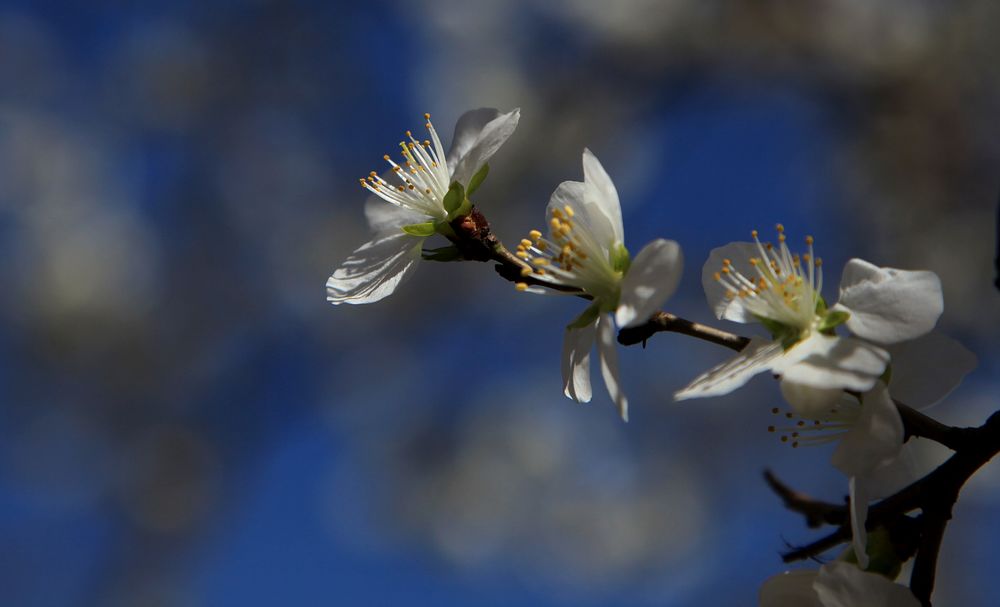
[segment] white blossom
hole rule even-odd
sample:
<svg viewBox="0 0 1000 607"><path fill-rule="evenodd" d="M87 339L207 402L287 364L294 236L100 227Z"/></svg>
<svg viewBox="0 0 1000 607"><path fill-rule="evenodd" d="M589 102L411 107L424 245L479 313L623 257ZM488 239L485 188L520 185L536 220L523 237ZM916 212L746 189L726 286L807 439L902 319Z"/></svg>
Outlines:
<svg viewBox="0 0 1000 607"><path fill-rule="evenodd" d="M562 371L565 395L578 402L589 402L592 395L590 380L590 352L597 341L601 373L609 393L624 420L628 418L628 401L620 385L615 339L615 323L622 328L643 323L672 295L680 279L683 262L680 246L674 241L659 239L647 244L633 260L625 246L619 197L613 182L599 161L588 149L583 152L584 182L565 181L554 191L547 208L548 238L535 229L519 244L516 255L527 263L522 275L538 282L568 289L569 293L589 296L593 302L565 331L562 359ZM546 289L523 282L517 284L518 290L535 293L549 293Z"/></svg>
<svg viewBox="0 0 1000 607"><path fill-rule="evenodd" d="M878 574L863 571L850 563L837 561L824 565L817 570L800 570L788 571L768 578L763 584L759 593L759 607L919 607L920 603L908 588Z"/></svg>
<svg viewBox="0 0 1000 607"><path fill-rule="evenodd" d="M761 243L753 231L754 243L735 243L713 250L703 270L703 282L710 305L718 317L742 323L759 322L772 334L771 339L755 338L734 358L706 372L674 395L677 400L725 394L743 385L753 376L767 371L781 376L782 393L794 407L828 406L839 399L841 390L864 392L871 389L885 370L891 356L882 346L916 338L931 331L943 309L940 281L933 272L879 268L861 259L850 259L844 270L840 287L840 301L829 308L821 295L823 283L822 261L814 256L812 237L806 237L807 252L800 256L789 251L783 227L778 225L778 247ZM838 336L836 328L843 323L853 336Z"/></svg>
<svg viewBox="0 0 1000 607"><path fill-rule="evenodd" d="M388 154L383 157L392 170L386 179L374 171L360 181L362 186L374 194L366 205L366 214L375 237L353 252L327 280L327 299L333 304L361 304L375 302L389 295L411 274L420 258L424 239L445 229L449 215L445 199L453 182L468 188L473 178L514 131L519 119L519 108L505 114L489 107L466 112L457 123L450 151L446 154L428 113L424 115L429 138L420 142L407 130L407 141L400 142L402 160L397 163Z"/></svg>

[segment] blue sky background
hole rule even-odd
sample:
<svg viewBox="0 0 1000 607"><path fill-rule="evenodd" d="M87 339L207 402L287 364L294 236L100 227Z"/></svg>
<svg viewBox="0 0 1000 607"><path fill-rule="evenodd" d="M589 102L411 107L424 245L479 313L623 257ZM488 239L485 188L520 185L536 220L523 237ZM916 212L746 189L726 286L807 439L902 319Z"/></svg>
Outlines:
<svg viewBox="0 0 1000 607"><path fill-rule="evenodd" d="M712 322L700 286L700 267L713 248L783 222L793 243L812 233L828 270L826 296L832 298L843 262L856 255L885 266L934 269L945 284L946 310L939 326L976 352L981 365L934 415L952 424L979 424L997 405L998 294L991 286L999 151L991 135L998 92L990 3L827 3L822 13L770 3L629 0L604 8L585 0L391 3L286 2L40 3L0 2L0 387L0 600L9 605L753 605L760 581L782 570L780 550L818 537L782 507L760 480L765 467L804 491L836 501L847 492L844 480L828 463L830 448L790 450L765 431L781 395L766 377L723 399L674 404L670 395L727 352L667 333L620 353L632 420L622 425L596 379L594 403L577 406L560 395L559 356L563 327L581 311L577 300L520 296L485 264L426 264L390 299L365 307L327 305L322 284L338 263L367 238L357 177L382 168L380 158L429 111L447 144L457 116L473 107L522 108L521 126L496 157L476 201L508 244L540 225L549 194L563 179L581 179L580 153L586 145L601 159L621 194L628 246L635 251L652 238L675 238L684 248L687 273L667 309L695 321ZM996 466L985 469L964 492L944 544L938 598L941 604L990 605L1000 481ZM931 466L943 453L918 448L917 466Z"/></svg>

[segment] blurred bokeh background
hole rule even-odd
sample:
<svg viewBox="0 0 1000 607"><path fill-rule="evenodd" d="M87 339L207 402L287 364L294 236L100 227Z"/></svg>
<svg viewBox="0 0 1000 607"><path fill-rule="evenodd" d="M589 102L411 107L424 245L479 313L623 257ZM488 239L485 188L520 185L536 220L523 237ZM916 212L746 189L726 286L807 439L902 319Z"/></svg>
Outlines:
<svg viewBox="0 0 1000 607"><path fill-rule="evenodd" d="M412 281L377 306L332 308L325 301L325 277L367 236L357 178L382 167L381 157L429 110L448 145L453 122L466 108L522 108L521 127L497 155L477 200L508 243L540 224L548 195L561 180L581 178L580 151L589 145L620 188L630 248L662 235L683 244L688 270L670 311L708 322L699 270L710 249L782 221L795 241L810 232L827 264L830 298L844 260L857 255L887 266L934 269L945 283L946 311L939 326L977 353L981 365L934 415L951 423L978 424L1000 404L999 295L992 287L999 152L1000 5L992 0L737 2L694 0L299 1L45 2L2 0L0 9L0 601L5 605L664 605L751 605L762 579L781 570L780 550L816 538L765 489L760 473L766 466L797 487L836 501L847 491L825 448L790 450L765 431L780 394L766 377L723 399L674 404L669 395L728 352L666 333L620 354L633 421L621 424L596 378L594 403L577 406L560 395L559 356L563 326L581 310L579 301L518 295L485 264L423 264ZM1000 558L1000 466L992 465L967 486L945 540L937 596L944 605L991 606Z"/></svg>

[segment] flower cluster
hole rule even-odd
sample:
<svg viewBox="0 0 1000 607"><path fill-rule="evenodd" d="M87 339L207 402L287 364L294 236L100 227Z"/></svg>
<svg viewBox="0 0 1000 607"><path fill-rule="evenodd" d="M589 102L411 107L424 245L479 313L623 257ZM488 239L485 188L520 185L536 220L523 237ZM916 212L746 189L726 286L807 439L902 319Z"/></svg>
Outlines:
<svg viewBox="0 0 1000 607"><path fill-rule="evenodd" d="M701 276L709 307L718 319L761 326L768 335L752 338L734 357L705 372L675 393L676 401L729 394L763 372L774 375L789 406L787 425L768 428L794 447L837 442L831 463L848 477L853 545L850 562L838 561L811 572L791 572L769 579L761 590L760 605L917 605L915 596L877 571L871 571L866 519L869 501L885 496L885 478L899 469L905 436L897 398L916 408L932 405L952 390L975 365L975 357L961 345L933 330L944 308L940 281L935 273L882 267L852 258L842 270L837 301L831 306L823 296L824 268L811 236L804 237L805 250L797 253L789 246L784 227L778 224L776 243L763 242L754 229L751 242L734 242L711 251ZM565 328L561 363L564 395L578 402L591 401L590 358L596 344L600 370L608 393L622 418L628 420L628 401L621 381L615 344L616 330L647 324L678 286L684 261L679 243L659 238L643 246L633 259L626 245L618 190L597 157L587 148L582 155L583 181L565 181L554 190L545 212L545 232L531 229L512 254L497 242L490 244L491 257L521 293L572 295L590 302ZM471 236L455 227L483 221L469 199L485 179L489 160L513 133L520 113L480 108L460 117L449 153L426 114L427 139L420 141L407 131L398 162L385 155L391 173L383 177L373 171L359 182L373 195L365 208L375 237L355 251L327 280L327 298L332 303L372 303L391 294L412 272L418 259L449 260L461 258ZM437 233L455 245L431 251L423 250L424 241Z"/></svg>

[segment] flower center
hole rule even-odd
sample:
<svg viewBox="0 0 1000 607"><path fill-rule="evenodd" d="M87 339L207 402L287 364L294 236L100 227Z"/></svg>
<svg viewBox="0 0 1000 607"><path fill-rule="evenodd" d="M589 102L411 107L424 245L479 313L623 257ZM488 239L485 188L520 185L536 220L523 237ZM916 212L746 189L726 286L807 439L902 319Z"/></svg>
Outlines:
<svg viewBox="0 0 1000 607"><path fill-rule="evenodd" d="M361 185L384 200L398 206L422 213L436 219L444 219L447 215L443 203L444 198L448 191L450 177L441 142L430 120L430 114L425 113L425 126L431 136L431 140L417 141L410 131L405 131L409 141L401 141L399 145L401 149L402 163L396 163L387 153L383 158L391 167L397 183L393 184L373 171L365 178L360 179Z"/></svg>
<svg viewBox="0 0 1000 607"><path fill-rule="evenodd" d="M802 255L794 254L788 249L783 225L777 224L778 246L760 242L756 229L752 234L759 256L749 258L748 276L736 268L729 259L723 260L723 266L713 277L727 288L726 296L731 299L738 297L746 308L755 316L794 329L799 337L815 328L818 321L817 306L826 307L821 303L822 275L822 260L814 257L812 236L805 237L808 252Z"/></svg>
<svg viewBox="0 0 1000 607"><path fill-rule="evenodd" d="M620 283L628 265L628 252L622 244L614 243L609 247L598 242L585 223L575 221L575 212L570 204L550 210L549 237L545 238L539 230L532 230L527 238L520 240L515 255L532 266L521 271L523 276L532 275L547 282L580 288L594 297L605 308L613 309L617 304L620 292ZM527 289L527 283L517 283L516 287L522 291Z"/></svg>
<svg viewBox="0 0 1000 607"><path fill-rule="evenodd" d="M828 414L824 415L821 419L811 419L803 418L790 411L783 411L777 407L771 408L771 413L784 418L784 425L768 425L767 431L778 435L780 442L787 444L794 448L801 446L815 446L825 444L839 440L853 427L861 413L861 404L857 402L843 399L830 409Z"/></svg>

